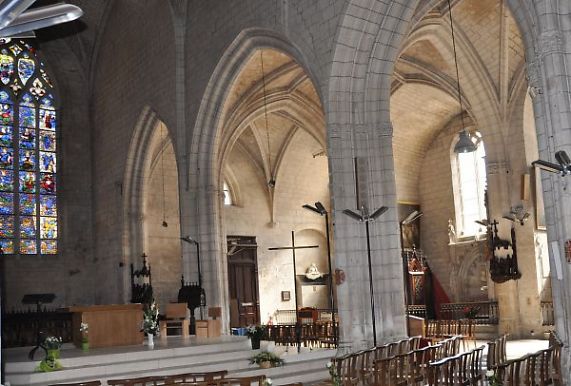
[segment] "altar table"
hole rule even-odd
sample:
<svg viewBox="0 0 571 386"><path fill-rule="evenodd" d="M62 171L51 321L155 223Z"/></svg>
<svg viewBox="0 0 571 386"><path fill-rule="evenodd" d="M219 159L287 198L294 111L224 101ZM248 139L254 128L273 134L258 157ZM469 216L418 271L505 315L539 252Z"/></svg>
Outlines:
<svg viewBox="0 0 571 386"><path fill-rule="evenodd" d="M72 312L73 342L77 347L81 347L82 339L82 335L80 331L80 326L82 322L88 324L88 333L89 347L93 348L100 347L131 345L138 345L143 343L144 335L141 331L143 316L143 308L142 304L124 304L122 305L109 305L77 306L69 307L67 311Z"/></svg>

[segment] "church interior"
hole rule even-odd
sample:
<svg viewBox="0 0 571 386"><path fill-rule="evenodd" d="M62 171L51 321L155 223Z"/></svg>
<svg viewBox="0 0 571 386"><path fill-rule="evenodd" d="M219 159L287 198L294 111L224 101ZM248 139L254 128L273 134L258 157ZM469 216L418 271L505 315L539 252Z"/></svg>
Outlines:
<svg viewBox="0 0 571 386"><path fill-rule="evenodd" d="M65 0L67 16L77 11L76 20L37 26L32 34L9 34L6 19L16 9L21 19L62 5L50 0L4 0L0 2L0 268L2 312L2 383L8 385L42 385L107 378L96 375L63 374L80 358L97 357L98 347L140 345L150 334L166 352L167 324L180 317L182 339L213 339L212 351L238 350L259 325L278 346L297 345L297 353L319 368L309 384L331 377L331 385L356 385L323 365L333 356L334 367L346 355L419 335L430 348L430 326L455 325L476 350L476 341L545 341L543 357L553 384L571 383L570 335L571 289L571 209L568 185L571 161L571 41L571 3L563 0ZM63 368L41 374L32 365L10 366L32 347L46 349L46 335L60 338ZM507 361L491 368L493 346L487 346L488 370L502 378ZM304 381L290 374L306 369L272 374L280 384ZM385 385L374 375L357 382ZM115 375L139 376L116 365ZM228 358L226 370L238 372ZM153 321L153 334L147 331L148 318ZM314 342L300 350L303 338ZM420 349L410 342L406 352Z"/></svg>

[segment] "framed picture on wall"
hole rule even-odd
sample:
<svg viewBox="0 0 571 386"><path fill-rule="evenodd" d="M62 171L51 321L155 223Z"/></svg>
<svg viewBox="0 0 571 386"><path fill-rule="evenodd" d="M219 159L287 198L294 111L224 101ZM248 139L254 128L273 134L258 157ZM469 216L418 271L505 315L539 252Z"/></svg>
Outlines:
<svg viewBox="0 0 571 386"><path fill-rule="evenodd" d="M535 167L533 171L534 181L534 204L535 208L536 228L539 230L546 230L545 217L545 212L543 194L542 184L541 177L541 170L539 167Z"/></svg>
<svg viewBox="0 0 571 386"><path fill-rule="evenodd" d="M281 300L284 301L290 301L290 291L281 291Z"/></svg>

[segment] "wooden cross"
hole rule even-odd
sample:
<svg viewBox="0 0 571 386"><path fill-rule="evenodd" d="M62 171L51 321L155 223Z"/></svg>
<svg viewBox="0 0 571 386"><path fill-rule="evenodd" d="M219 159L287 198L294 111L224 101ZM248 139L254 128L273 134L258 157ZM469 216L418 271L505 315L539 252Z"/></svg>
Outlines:
<svg viewBox="0 0 571 386"><path fill-rule="evenodd" d="M299 249L318 248L318 245L302 246L295 246L295 240L294 231L291 231L291 236L292 242L291 246L281 247L272 247L267 250L292 250L293 261L294 277L294 294L295 300L296 318L296 322L297 320L298 304L297 287L296 264L296 250Z"/></svg>

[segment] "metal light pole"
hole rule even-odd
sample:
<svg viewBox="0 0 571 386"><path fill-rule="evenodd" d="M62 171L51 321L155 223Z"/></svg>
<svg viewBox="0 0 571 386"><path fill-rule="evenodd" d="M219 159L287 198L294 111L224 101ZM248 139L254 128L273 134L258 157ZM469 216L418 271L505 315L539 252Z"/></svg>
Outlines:
<svg viewBox="0 0 571 386"><path fill-rule="evenodd" d="M333 332L334 344L337 345L337 334L335 318L335 305L333 285L333 275L331 257L330 238L329 221L328 216L328 212L325 208L321 202L316 202L314 207L308 204L303 205L303 208L307 209L325 217L326 229L327 251L328 262L329 276L329 300L332 316Z"/></svg>
<svg viewBox="0 0 571 386"><path fill-rule="evenodd" d="M372 214L368 214L366 209L362 207L359 214L349 209L343 210L343 213L356 220L365 223L367 243L368 268L369 272L370 290L370 295L371 311L373 332L374 346L377 347L376 321L375 314L374 291L372 267L370 241L369 222L374 220L383 214L388 210L388 207L383 206L375 210Z"/></svg>

